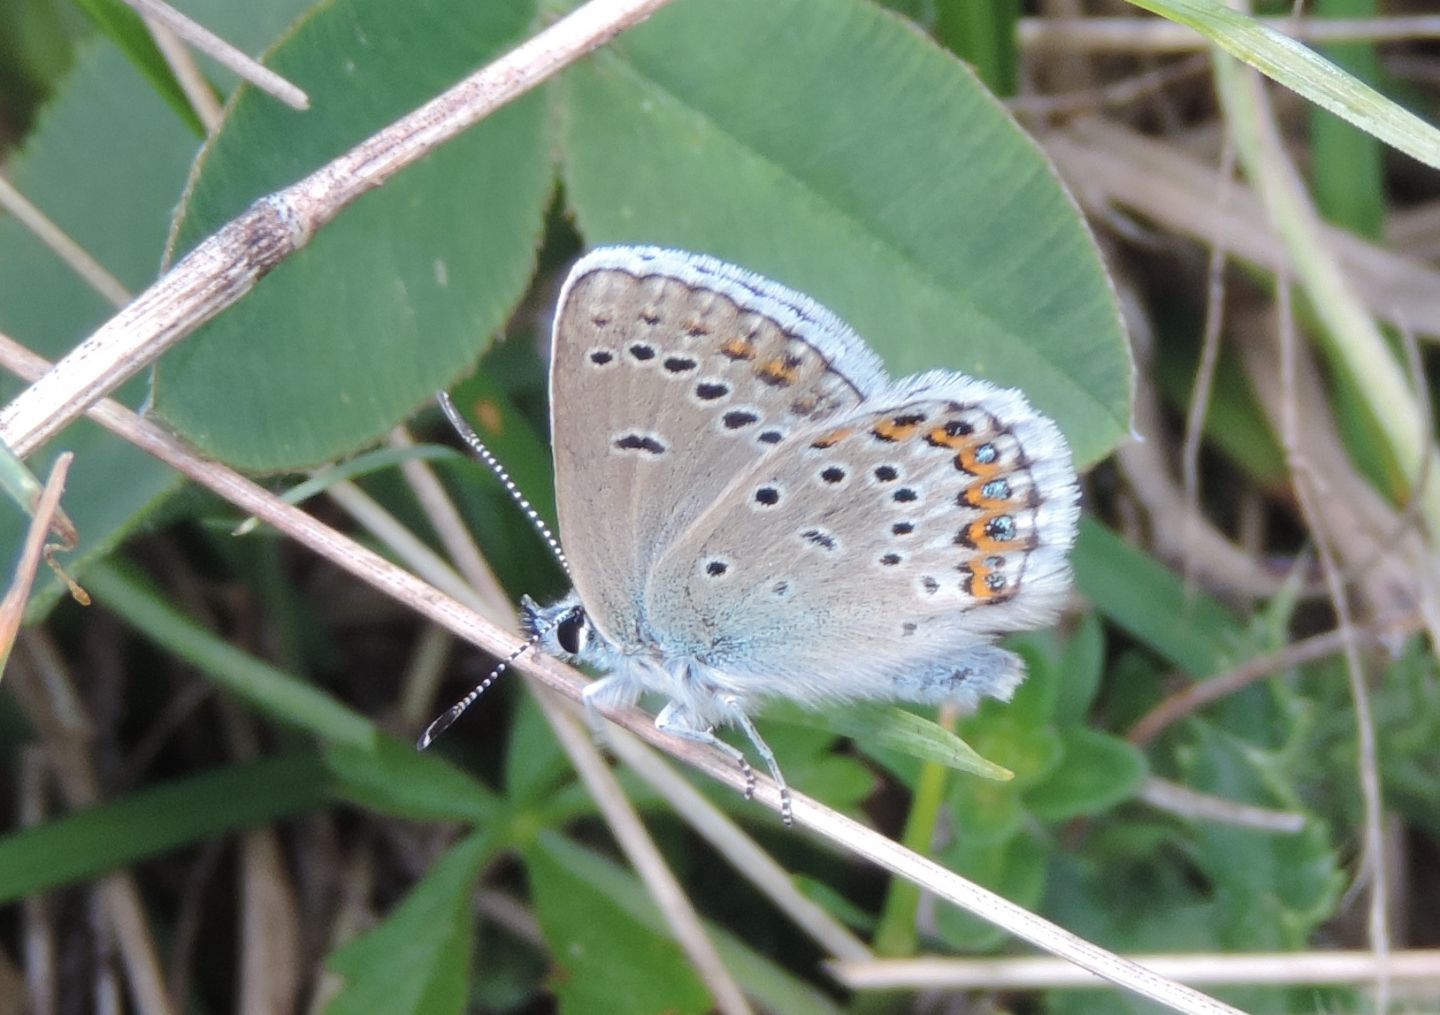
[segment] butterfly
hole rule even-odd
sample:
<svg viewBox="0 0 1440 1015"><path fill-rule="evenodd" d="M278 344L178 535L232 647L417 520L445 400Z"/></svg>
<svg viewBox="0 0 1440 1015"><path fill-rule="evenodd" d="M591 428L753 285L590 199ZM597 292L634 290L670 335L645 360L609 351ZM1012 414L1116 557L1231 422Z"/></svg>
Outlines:
<svg viewBox="0 0 1440 1015"><path fill-rule="evenodd" d="M604 673L583 694L589 714L635 703L648 691L666 700L654 722L666 733L714 746L752 774L742 752L714 736L717 726L738 726L762 758L781 791L782 813L790 821L789 795L778 762L751 720L767 699L785 699L813 709L862 699L957 705L971 710L985 697L1008 699L1025 674L1019 657L994 643L1002 633L1051 624L1068 594L1079 493L1068 445L1054 423L1034 409L1022 392L942 369L893 381L869 345L832 313L792 288L708 256L641 245L598 248L577 261L561 291L554 320L550 399L559 526L573 592L549 606L523 600L524 623L541 649Z"/></svg>

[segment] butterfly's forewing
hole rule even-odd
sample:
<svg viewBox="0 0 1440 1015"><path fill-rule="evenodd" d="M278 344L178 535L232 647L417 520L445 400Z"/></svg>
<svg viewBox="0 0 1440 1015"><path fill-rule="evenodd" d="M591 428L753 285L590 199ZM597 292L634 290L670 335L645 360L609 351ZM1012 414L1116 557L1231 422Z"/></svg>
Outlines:
<svg viewBox="0 0 1440 1015"><path fill-rule="evenodd" d="M864 398L887 383L878 359L847 327L810 300L742 270L705 257L654 248L601 248L579 261L567 282L557 309L551 375L552 424L560 527L577 591L593 623L617 646L639 646L656 640L646 592L657 558L713 505L734 479L775 453L796 431L854 411Z"/></svg>
<svg viewBox="0 0 1440 1015"><path fill-rule="evenodd" d="M654 565L647 608L661 637L761 696L776 695L811 703L842 698L974 699L983 694L1006 696L1021 676L1016 659L989 645L997 633L1050 622L1069 588L1066 555L1074 539L1077 491L1069 451L1054 424L1035 412L1021 394L948 372L902 380L850 412L794 434L771 456L733 478L724 493Z"/></svg>

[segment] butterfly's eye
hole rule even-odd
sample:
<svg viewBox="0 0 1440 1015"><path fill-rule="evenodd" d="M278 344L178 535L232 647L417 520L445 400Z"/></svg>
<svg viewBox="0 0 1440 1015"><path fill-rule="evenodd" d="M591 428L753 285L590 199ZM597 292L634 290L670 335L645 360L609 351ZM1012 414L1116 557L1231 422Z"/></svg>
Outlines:
<svg viewBox="0 0 1440 1015"><path fill-rule="evenodd" d="M556 639L561 648L566 652L572 655L580 654L582 646L582 637L586 621L584 613L579 609L570 611L556 627Z"/></svg>

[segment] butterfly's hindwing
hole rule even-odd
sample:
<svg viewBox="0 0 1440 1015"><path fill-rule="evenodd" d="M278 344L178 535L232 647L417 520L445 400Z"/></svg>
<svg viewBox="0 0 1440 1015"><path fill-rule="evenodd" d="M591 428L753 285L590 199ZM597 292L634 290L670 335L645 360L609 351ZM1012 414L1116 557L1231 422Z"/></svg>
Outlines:
<svg viewBox="0 0 1440 1015"><path fill-rule="evenodd" d="M1055 428L1017 393L954 374L931 374L899 382L846 415L797 433L772 456L732 480L725 492L656 562L646 591L655 633L669 646L757 686L757 692L810 701L864 697L937 697L947 675L966 672L966 658L1002 632L1052 620L1069 587L1066 555L1073 540L1077 495L1067 449ZM980 651L969 669L999 672L997 658ZM1020 674L992 680L1006 693Z"/></svg>

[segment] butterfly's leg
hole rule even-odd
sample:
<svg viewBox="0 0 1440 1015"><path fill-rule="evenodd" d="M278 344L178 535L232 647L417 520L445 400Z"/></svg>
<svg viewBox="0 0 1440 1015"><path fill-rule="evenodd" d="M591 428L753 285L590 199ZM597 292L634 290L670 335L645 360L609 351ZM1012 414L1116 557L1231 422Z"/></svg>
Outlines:
<svg viewBox="0 0 1440 1015"><path fill-rule="evenodd" d="M699 726L693 716L672 700L663 708L655 720L656 727L663 732L713 747L731 759L741 771L746 781L744 796L748 799L753 798L755 786L755 773L745 756L739 749L715 736L712 728Z"/></svg>
<svg viewBox="0 0 1440 1015"><path fill-rule="evenodd" d="M787 783L779 767L773 751L761 737L753 723L741 707L740 702L732 696L727 696L724 700L730 711L728 718L742 730L765 762L777 787L780 797L782 822L787 826L793 825L793 817L791 799Z"/></svg>
<svg viewBox="0 0 1440 1015"><path fill-rule="evenodd" d="M634 704L639 694L632 682L615 675L600 678L587 685L581 693L586 719L595 741L603 747L609 744L602 710L609 708L620 708Z"/></svg>

